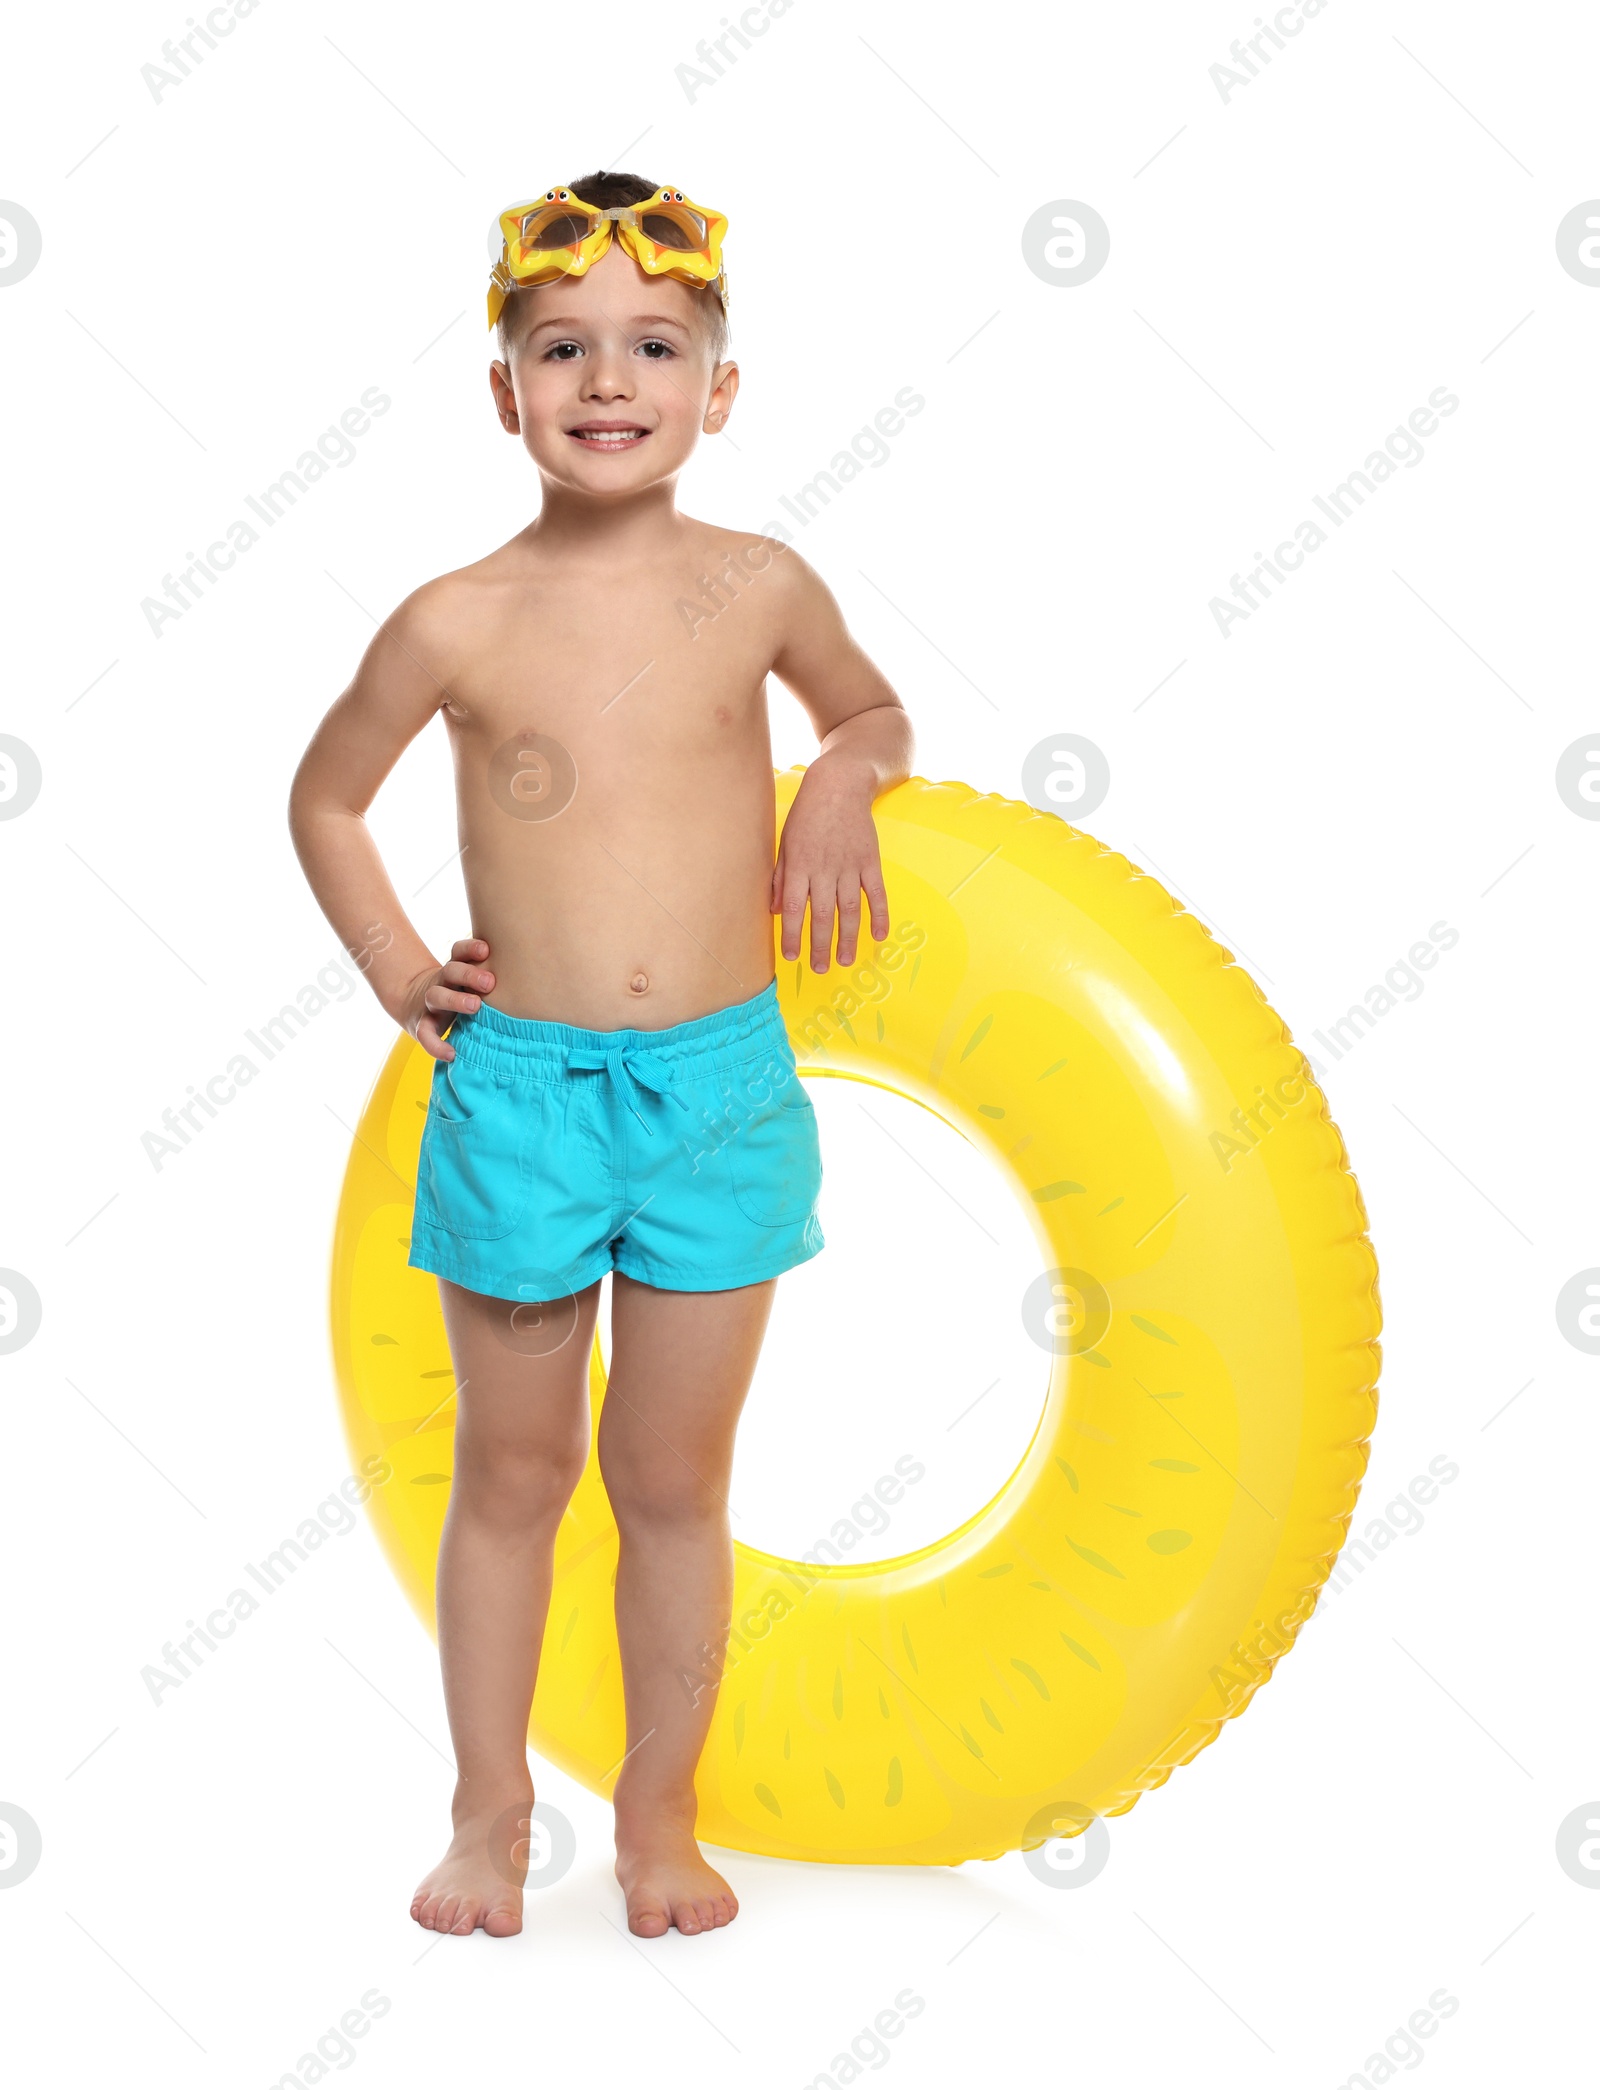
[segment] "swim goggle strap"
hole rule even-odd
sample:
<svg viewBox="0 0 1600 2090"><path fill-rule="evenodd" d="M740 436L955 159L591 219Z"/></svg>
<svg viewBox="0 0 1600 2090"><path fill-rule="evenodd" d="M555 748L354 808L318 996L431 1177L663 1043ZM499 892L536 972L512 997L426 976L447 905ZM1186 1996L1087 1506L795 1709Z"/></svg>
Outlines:
<svg viewBox="0 0 1600 2090"><path fill-rule="evenodd" d="M727 279L720 252L728 221L723 215L696 204L679 191L664 186L640 204L600 209L563 187L513 205L500 215L501 253L492 270L488 299L488 326L494 328L508 295L518 288L549 283L569 275L581 275L607 250L614 236L643 270L700 287L715 286L726 314L728 307Z"/></svg>

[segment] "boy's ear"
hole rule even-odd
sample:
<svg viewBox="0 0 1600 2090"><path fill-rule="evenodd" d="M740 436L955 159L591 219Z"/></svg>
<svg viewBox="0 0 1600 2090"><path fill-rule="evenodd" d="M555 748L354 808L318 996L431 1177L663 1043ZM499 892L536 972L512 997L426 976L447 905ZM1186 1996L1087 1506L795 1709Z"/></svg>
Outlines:
<svg viewBox="0 0 1600 2090"><path fill-rule="evenodd" d="M716 433L726 424L739 387L738 365L731 361L717 366L703 424L703 432Z"/></svg>
<svg viewBox="0 0 1600 2090"><path fill-rule="evenodd" d="M512 434L520 434L520 421L508 365L497 360L491 363L489 372L491 389L498 416L505 431Z"/></svg>

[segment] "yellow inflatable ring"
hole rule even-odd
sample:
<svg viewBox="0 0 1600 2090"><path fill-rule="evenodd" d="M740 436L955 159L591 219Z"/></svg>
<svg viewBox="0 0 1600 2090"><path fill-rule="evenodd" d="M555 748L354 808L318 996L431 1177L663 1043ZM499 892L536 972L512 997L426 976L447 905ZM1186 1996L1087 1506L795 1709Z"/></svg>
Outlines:
<svg viewBox="0 0 1600 2090"><path fill-rule="evenodd" d="M1205 1746L1266 1680L1312 1608L1349 1525L1374 1423L1380 1305L1361 1196L1306 1062L1247 974L1157 882L1056 817L958 784L911 779L874 807L894 925L884 946L865 941L859 978L780 963L778 992L803 1074L869 1082L917 1100L989 1152L1034 1217L1042 1265L1024 1308L1048 1343L1049 1393L1033 1441L999 1494L959 1529L919 1552L882 1562L812 1567L736 1544L734 1623L740 1649L723 1680L698 1775L700 1837L729 1848L837 1862L952 1863L1029 1847L1127 1809ZM354 1458L384 1461L368 1508L398 1579L431 1631L435 1564L451 1468L454 1381L433 1278L406 1267L411 1201L432 1061L401 1037L375 1086L353 1145L337 1221L331 1307L337 1377ZM530 1737L537 1752L604 1794L626 1745L612 1602L616 1531L592 1453L562 1528ZM803 771L777 777L780 825ZM590 1365L595 1413L605 1392L598 1341Z"/></svg>

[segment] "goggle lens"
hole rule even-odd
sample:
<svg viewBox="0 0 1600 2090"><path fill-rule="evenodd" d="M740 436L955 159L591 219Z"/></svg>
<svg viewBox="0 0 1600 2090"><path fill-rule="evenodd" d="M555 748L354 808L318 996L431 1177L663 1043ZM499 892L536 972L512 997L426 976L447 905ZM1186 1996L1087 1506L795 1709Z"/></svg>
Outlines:
<svg viewBox="0 0 1600 2090"><path fill-rule="evenodd" d="M639 230L658 247L679 251L706 252L708 245L708 224L702 216L683 207L658 206L639 216Z"/></svg>
<svg viewBox="0 0 1600 2090"><path fill-rule="evenodd" d="M552 251L576 245L587 236L592 228L591 221L559 207L545 206L524 216L519 225L520 246L526 251Z"/></svg>

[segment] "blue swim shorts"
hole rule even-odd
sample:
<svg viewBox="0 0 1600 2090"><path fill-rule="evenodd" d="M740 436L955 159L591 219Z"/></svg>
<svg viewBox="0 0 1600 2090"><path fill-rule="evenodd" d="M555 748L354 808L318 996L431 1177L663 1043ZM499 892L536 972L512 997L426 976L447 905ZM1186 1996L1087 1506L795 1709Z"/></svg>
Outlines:
<svg viewBox="0 0 1600 2090"><path fill-rule="evenodd" d="M612 1268L661 1290L716 1291L761 1282L817 1255L825 1244L815 1208L823 1174L814 1108L799 1077L772 982L745 1002L666 1028L601 1031L506 1015L487 1004L454 1018L447 1036L457 1056L436 1062L422 1139L408 1263L481 1294L536 1302L575 1293Z"/></svg>

